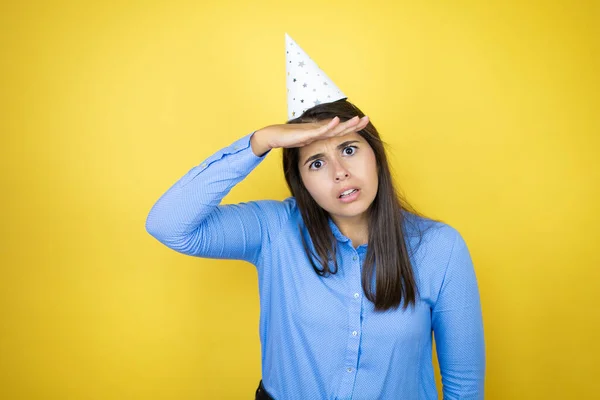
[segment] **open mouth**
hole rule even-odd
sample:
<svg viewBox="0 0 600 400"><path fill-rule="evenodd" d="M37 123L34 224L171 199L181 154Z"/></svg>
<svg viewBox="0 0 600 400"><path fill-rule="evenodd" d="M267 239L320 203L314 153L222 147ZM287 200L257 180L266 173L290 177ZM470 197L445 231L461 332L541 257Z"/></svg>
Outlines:
<svg viewBox="0 0 600 400"><path fill-rule="evenodd" d="M349 197L358 192L358 189L350 189L345 191L338 196L338 198L342 199L343 198Z"/></svg>

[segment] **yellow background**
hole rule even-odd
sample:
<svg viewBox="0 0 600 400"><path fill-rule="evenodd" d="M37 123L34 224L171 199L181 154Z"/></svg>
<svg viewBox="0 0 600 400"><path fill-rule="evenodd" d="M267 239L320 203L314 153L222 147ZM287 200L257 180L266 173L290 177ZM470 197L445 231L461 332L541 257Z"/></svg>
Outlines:
<svg viewBox="0 0 600 400"><path fill-rule="evenodd" d="M265 125L284 122L286 117L284 32L288 32L335 82L372 120L387 141L399 186L419 209L458 228L470 246L480 286L487 346L486 399L585 399L598 396L600 317L599 254L599 94L600 6L592 1L485 2L343 1L148 1L113 2L3 1L0 7L0 174L2 183L0 237L0 399L251 399L260 377L259 302L255 269L250 264L185 257L163 246L146 233L143 223L152 205L175 181L218 149ZM280 152L275 151L225 199L229 202L287 196L280 165Z"/></svg>

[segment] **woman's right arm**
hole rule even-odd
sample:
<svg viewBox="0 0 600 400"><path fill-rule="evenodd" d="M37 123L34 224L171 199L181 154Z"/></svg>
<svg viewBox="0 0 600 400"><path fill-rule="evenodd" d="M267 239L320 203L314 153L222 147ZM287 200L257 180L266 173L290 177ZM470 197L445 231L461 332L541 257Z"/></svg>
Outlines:
<svg viewBox="0 0 600 400"><path fill-rule="evenodd" d="M257 132L253 133L218 151L200 164L191 169L164 193L152 207L146 221L146 230L159 241L168 247L181 253L198 257L240 259L256 263L264 234L268 231L268 223L277 224L286 220L287 203L272 201L263 201L219 206L222 199L264 159L270 150L263 145L254 146L261 156L255 154L250 141Z"/></svg>
<svg viewBox="0 0 600 400"><path fill-rule="evenodd" d="M220 258L246 260L256 265L260 257L261 244L268 240L271 233L278 234L279 229L288 219L291 201L284 202L265 200L229 205L220 205L223 198L263 160L272 148L283 147L300 147L313 141L362 129L369 122L366 116L364 120L353 119L340 124L337 118L327 123L317 123L272 125L254 132L215 153L203 162L190 170L165 192L152 207L146 221L146 230L164 245L183 254L208 258Z"/></svg>

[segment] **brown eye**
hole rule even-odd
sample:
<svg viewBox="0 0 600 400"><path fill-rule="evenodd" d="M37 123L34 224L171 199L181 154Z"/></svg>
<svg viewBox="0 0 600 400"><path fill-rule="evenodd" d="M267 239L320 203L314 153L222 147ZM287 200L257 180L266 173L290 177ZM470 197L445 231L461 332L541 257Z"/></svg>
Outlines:
<svg viewBox="0 0 600 400"><path fill-rule="evenodd" d="M311 169L317 169L321 168L322 164L323 163L319 160L315 160L309 167Z"/></svg>
<svg viewBox="0 0 600 400"><path fill-rule="evenodd" d="M349 146L345 148L344 149L343 151L345 155L353 155L356 151L357 147L355 146Z"/></svg>

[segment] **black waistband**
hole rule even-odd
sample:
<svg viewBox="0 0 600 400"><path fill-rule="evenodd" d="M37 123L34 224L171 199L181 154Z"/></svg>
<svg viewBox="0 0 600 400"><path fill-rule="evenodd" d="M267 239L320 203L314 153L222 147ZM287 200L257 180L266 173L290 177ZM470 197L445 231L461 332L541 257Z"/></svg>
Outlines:
<svg viewBox="0 0 600 400"><path fill-rule="evenodd" d="M263 385L261 380L255 394L255 400L274 400L274 399L265 389Z"/></svg>

